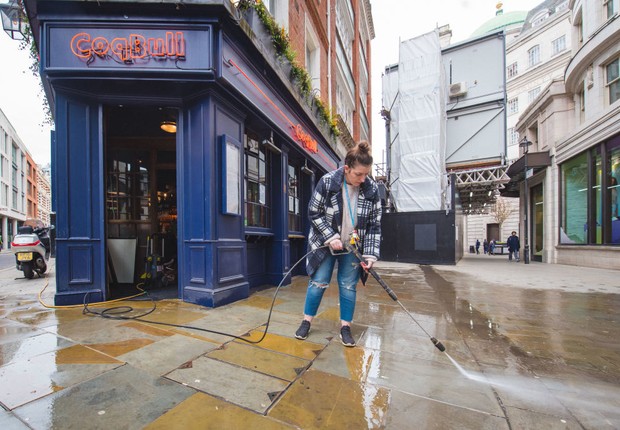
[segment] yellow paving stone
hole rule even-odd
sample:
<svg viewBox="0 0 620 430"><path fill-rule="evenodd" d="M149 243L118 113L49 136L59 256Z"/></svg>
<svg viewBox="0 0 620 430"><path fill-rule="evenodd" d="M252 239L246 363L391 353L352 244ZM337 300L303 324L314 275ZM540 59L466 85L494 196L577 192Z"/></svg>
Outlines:
<svg viewBox="0 0 620 430"><path fill-rule="evenodd" d="M152 325L141 323L138 321L131 321L121 325L122 326L132 328L137 330L146 334L157 336L171 336L175 333L171 330L168 330L163 327L167 326L161 326L162 328ZM172 329L174 327L169 327Z"/></svg>
<svg viewBox="0 0 620 430"><path fill-rule="evenodd" d="M310 363L310 361L275 352L249 345L234 342L230 342L222 347L207 354L211 358L234 364L262 373L289 381L293 380L297 377L298 373L295 369L305 369Z"/></svg>
<svg viewBox="0 0 620 430"><path fill-rule="evenodd" d="M333 321L340 321L340 311L339 307L331 307L317 315L317 318Z"/></svg>
<svg viewBox="0 0 620 430"><path fill-rule="evenodd" d="M56 351L56 364L122 364L123 362L95 350L82 345L76 345Z"/></svg>
<svg viewBox="0 0 620 430"><path fill-rule="evenodd" d="M272 430L289 429L296 428L277 420L261 415L227 402L218 399L203 393L196 393L145 427L144 430L168 430L173 429L194 430L205 430L214 429L218 430L229 429L249 429Z"/></svg>
<svg viewBox="0 0 620 430"><path fill-rule="evenodd" d="M325 348L325 345L323 345L307 341L301 341L297 339L268 333L262 341L255 345L265 349L279 352L308 360L313 360L321 350ZM263 332L259 330L253 330L246 339L256 341L262 337ZM235 340L235 342L244 343L240 340Z"/></svg>
<svg viewBox="0 0 620 430"><path fill-rule="evenodd" d="M273 297L266 297L254 295L242 302L239 302L240 305L245 305L257 307L263 309L270 309L273 302ZM275 299L274 307L284 302L280 299Z"/></svg>
<svg viewBox="0 0 620 430"><path fill-rule="evenodd" d="M89 344L88 347L96 350L113 357L117 357L121 355L125 354L131 351L139 349L147 345L154 343L155 341L150 339L140 338L135 338L117 342L94 344Z"/></svg>
<svg viewBox="0 0 620 430"><path fill-rule="evenodd" d="M343 352L345 357L345 362L350 376L354 381L361 382L365 381L370 370L373 356L371 351L364 348L343 348Z"/></svg>
<svg viewBox="0 0 620 430"><path fill-rule="evenodd" d="M271 410L268 416L286 421L304 429L373 429L384 428L390 397L388 389L369 384L360 384L348 379L311 369L298 379Z"/></svg>

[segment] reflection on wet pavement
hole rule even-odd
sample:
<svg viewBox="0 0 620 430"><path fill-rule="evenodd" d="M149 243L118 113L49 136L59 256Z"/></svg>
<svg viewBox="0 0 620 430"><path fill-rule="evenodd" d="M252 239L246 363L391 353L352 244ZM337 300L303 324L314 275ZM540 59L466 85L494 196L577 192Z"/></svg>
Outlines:
<svg viewBox="0 0 620 430"><path fill-rule="evenodd" d="M311 369L295 382L285 397L280 400L270 412L268 416L288 422L305 429L323 428L328 429L342 429L346 428L355 429L365 428L372 429L383 428L389 403L389 390L370 384L360 384L348 379Z"/></svg>

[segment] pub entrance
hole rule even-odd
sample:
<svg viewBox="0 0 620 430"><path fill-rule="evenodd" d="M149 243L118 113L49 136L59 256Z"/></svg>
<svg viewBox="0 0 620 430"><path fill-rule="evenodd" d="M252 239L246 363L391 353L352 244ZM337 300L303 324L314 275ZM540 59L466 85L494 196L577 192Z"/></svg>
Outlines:
<svg viewBox="0 0 620 430"><path fill-rule="evenodd" d="M107 278L108 297L115 298L134 292L136 284L145 289L178 288L177 265L177 195L176 132L177 110L165 107L130 107L117 105L104 108L104 159L105 185Z"/></svg>

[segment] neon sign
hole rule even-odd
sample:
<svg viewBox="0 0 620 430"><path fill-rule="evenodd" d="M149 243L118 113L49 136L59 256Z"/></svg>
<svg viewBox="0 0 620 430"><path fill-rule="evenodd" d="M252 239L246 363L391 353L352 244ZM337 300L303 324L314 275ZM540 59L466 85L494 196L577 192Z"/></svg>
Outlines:
<svg viewBox="0 0 620 430"><path fill-rule="evenodd" d="M91 59L96 56L100 58L112 58L125 63L131 63L135 60L153 58L161 60L170 59L185 59L186 53L184 32L167 31L164 37L147 37L143 35L133 33L126 37L116 37L110 40L103 36L92 37L89 33L81 32L74 35L70 42L71 51L76 57L84 59Z"/></svg>
<svg viewBox="0 0 620 430"><path fill-rule="evenodd" d="M318 153L318 142L309 135L310 134L305 133L301 125L297 124L296 126L293 126L293 134L296 139L300 142L304 148L313 153Z"/></svg>

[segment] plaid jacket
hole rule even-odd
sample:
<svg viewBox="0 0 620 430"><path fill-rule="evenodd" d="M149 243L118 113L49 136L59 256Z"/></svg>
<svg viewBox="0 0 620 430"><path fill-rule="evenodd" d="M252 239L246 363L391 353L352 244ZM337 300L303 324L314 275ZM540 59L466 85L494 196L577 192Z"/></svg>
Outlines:
<svg viewBox="0 0 620 430"><path fill-rule="evenodd" d="M309 216L311 224L308 241L310 250L317 250L308 256L306 266L308 274L311 275L330 252L328 248L320 248L329 239L339 234L341 229L343 201L342 190L344 179L344 166L334 171L328 173L320 179L309 202ZM378 187L375 181L367 177L365 181L360 187L357 206L357 222L356 226L360 239L360 247L364 256L373 256L378 259L380 255L381 221L382 210Z"/></svg>

